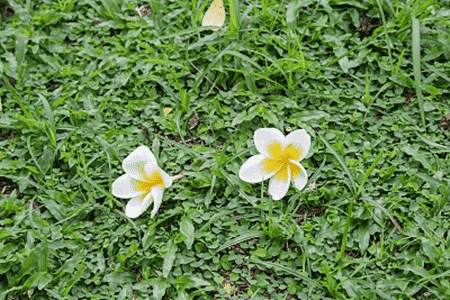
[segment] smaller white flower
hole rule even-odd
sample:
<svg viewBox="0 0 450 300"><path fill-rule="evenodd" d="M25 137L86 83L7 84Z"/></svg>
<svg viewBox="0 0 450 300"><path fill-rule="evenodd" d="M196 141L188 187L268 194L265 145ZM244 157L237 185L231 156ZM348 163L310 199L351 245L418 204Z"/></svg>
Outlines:
<svg viewBox="0 0 450 300"><path fill-rule="evenodd" d="M254 138L255 145L260 154L250 157L242 166L239 172L239 177L244 181L252 183L260 182L273 176L269 184L269 194L272 195L273 200L279 200L285 196L289 188L291 178L294 186L301 190L305 187L308 178L305 168L299 163L307 154L310 147L310 136L304 129L292 131L285 137L278 129L272 128L262 128L255 131Z"/></svg>
<svg viewBox="0 0 450 300"><path fill-rule="evenodd" d="M122 166L126 173L118 178L112 185L112 193L115 197L122 198L131 198L126 207L126 215L131 218L137 218L149 207L152 201L155 203L151 215L152 219L161 205L164 188L169 188L172 184L172 178L158 167L155 157L148 147L144 146L140 146L129 155L123 162Z"/></svg>

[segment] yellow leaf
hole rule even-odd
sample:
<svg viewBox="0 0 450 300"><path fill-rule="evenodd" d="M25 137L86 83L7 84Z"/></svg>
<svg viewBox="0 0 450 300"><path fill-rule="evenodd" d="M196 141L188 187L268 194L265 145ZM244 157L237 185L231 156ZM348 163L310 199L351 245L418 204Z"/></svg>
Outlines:
<svg viewBox="0 0 450 300"><path fill-rule="evenodd" d="M223 25L225 21L225 12L223 2L222 0L214 0L210 8L206 12L202 22L202 26L219 26L219 27L223 26ZM212 29L213 31L217 31L219 29Z"/></svg>
<svg viewBox="0 0 450 300"><path fill-rule="evenodd" d="M172 110L172 108L165 108L164 111L166 117Z"/></svg>

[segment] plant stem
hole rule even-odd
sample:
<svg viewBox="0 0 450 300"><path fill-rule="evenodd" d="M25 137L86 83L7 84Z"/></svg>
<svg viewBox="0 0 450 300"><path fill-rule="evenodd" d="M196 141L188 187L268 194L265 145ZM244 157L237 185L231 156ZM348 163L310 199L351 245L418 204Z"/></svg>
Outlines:
<svg viewBox="0 0 450 300"><path fill-rule="evenodd" d="M269 202L269 219L273 218L272 217L272 197L270 197Z"/></svg>

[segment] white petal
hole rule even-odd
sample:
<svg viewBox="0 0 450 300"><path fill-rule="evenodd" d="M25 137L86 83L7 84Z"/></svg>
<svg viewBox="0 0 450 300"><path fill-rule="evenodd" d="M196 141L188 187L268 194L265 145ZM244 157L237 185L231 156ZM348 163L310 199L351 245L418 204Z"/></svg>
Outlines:
<svg viewBox="0 0 450 300"><path fill-rule="evenodd" d="M297 171L292 169L294 168L291 168L291 172L292 180L294 185L297 189L302 190L305 186L307 184L308 178L307 173L305 169L300 163L293 160L289 161L293 164L297 165L300 168L301 172L301 173L295 172Z"/></svg>
<svg viewBox="0 0 450 300"><path fill-rule="evenodd" d="M130 175L136 179L143 180L140 174L144 167L147 163L151 163L151 165L157 166L156 158L147 146L140 146L129 155L123 162L122 166L126 173Z"/></svg>
<svg viewBox="0 0 450 300"><path fill-rule="evenodd" d="M273 200L279 200L285 196L289 188L291 178L289 165L286 165L286 167L281 168L270 181L269 186L269 194L272 195Z"/></svg>
<svg viewBox="0 0 450 300"><path fill-rule="evenodd" d="M239 174L240 179L247 182L254 183L260 182L266 179L271 177L276 171L271 173L272 174L263 173L262 168L263 167L261 163L266 158L263 154L259 154L249 158L242 166L240 169Z"/></svg>
<svg viewBox="0 0 450 300"><path fill-rule="evenodd" d="M159 170L164 182L164 187L167 188L171 186L173 182L171 177L160 168L158 166L158 170Z"/></svg>
<svg viewBox="0 0 450 300"><path fill-rule="evenodd" d="M151 191L154 203L154 207L151 213L151 218L153 218L157 212L161 204L163 195L163 188L158 187L154 187Z"/></svg>
<svg viewBox="0 0 450 300"><path fill-rule="evenodd" d="M256 148L259 152L267 157L272 156L270 157L278 158L273 156L273 151L270 151L271 147L272 147L276 144L280 143L280 155L281 153L281 146L284 139L284 135L276 128L261 128L256 130L254 134L254 140Z"/></svg>
<svg viewBox="0 0 450 300"><path fill-rule="evenodd" d="M299 129L292 132L287 135L283 143L283 151L287 146L292 145L301 148L301 155L297 160L297 161L301 161L307 154L309 150L310 146L311 138L309 134L303 129Z"/></svg>
<svg viewBox="0 0 450 300"><path fill-rule="evenodd" d="M138 196L147 193L142 191L138 191L132 188L136 185L133 183L137 180L127 174L124 174L114 181L112 185L112 193L115 197L122 198L130 198Z"/></svg>
<svg viewBox="0 0 450 300"><path fill-rule="evenodd" d="M151 203L152 197L152 193L147 193L149 194L143 194L139 196L135 197L134 197L127 203L126 210L126 215L130 218L136 218L140 216L148 207Z"/></svg>

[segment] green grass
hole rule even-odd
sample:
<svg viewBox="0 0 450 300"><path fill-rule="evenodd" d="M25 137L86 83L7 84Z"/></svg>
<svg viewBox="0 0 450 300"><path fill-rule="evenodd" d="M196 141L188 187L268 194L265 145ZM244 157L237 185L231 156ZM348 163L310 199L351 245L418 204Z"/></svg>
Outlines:
<svg viewBox="0 0 450 300"><path fill-rule="evenodd" d="M450 299L450 177L450 114L449 102L450 70L449 1L419 0L310 1L225 0L226 24L215 32L201 26L201 20L212 1L149 1L153 14L142 19L134 9L140 1L108 0L42 0L39 7L29 1L9 1L10 8L5 13L6 1L0 0L0 192L0 300L9 299L354 299ZM239 169L249 157L258 154L252 138L258 128L276 128L285 133L304 128L311 136L311 150L301 163L308 173L308 184L301 192L291 184L286 196L279 201L271 201L267 181L253 185L238 178ZM185 175L164 192L162 205L153 220L150 216L152 205L136 220L125 216L126 199L115 198L111 192L112 183L123 174L122 161L141 144L149 147L163 170L171 176ZM189 125L194 112L201 118L197 125ZM370 24L363 22L363 16L373 18ZM173 108L165 117L164 108Z"/></svg>

